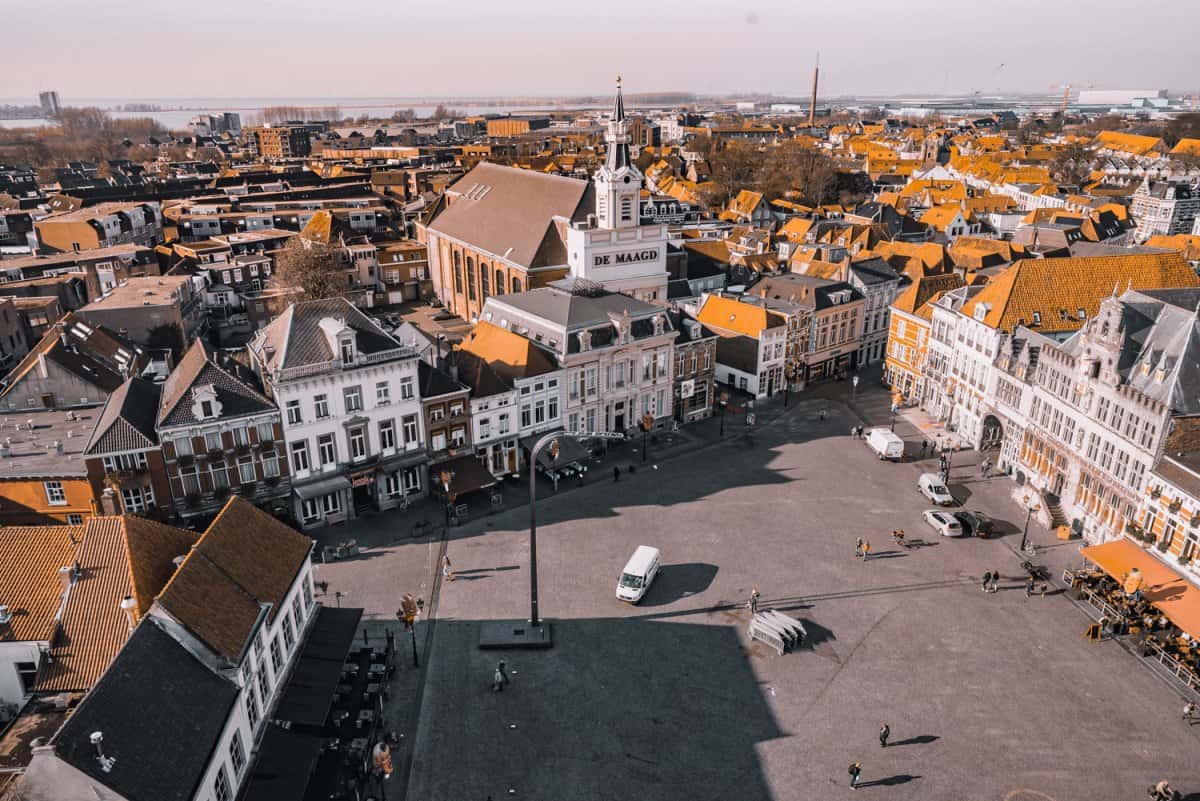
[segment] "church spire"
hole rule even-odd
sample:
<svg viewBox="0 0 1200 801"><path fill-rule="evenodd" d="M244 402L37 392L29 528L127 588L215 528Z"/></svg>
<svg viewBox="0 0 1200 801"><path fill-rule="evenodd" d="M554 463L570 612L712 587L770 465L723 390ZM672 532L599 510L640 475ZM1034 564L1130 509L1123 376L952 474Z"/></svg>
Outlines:
<svg viewBox="0 0 1200 801"><path fill-rule="evenodd" d="M618 75L612 114L608 124L606 164L607 168L614 173L620 169L630 167L632 163L629 147L629 142L620 76Z"/></svg>

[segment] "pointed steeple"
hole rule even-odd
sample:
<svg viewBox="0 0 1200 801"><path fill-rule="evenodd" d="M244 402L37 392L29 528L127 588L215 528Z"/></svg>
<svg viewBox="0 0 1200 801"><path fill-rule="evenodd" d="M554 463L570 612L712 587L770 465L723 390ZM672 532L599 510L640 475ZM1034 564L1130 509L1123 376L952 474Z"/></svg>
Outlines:
<svg viewBox="0 0 1200 801"><path fill-rule="evenodd" d="M608 124L606 164L607 168L614 173L621 169L631 167L632 163L629 147L629 142L620 76L618 76L612 114Z"/></svg>

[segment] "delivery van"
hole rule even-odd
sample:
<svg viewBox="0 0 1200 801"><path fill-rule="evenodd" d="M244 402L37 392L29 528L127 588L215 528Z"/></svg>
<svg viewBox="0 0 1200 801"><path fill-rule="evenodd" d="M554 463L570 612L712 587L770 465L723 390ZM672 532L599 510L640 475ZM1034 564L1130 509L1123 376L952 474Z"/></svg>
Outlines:
<svg viewBox="0 0 1200 801"><path fill-rule="evenodd" d="M637 548L625 566L616 589L617 599L635 604L642 599L658 571L660 563L660 551L656 548L643 545Z"/></svg>
<svg viewBox="0 0 1200 801"><path fill-rule="evenodd" d="M866 444L877 454L879 459L901 460L904 455L904 440L892 431L886 428L872 428L865 435Z"/></svg>

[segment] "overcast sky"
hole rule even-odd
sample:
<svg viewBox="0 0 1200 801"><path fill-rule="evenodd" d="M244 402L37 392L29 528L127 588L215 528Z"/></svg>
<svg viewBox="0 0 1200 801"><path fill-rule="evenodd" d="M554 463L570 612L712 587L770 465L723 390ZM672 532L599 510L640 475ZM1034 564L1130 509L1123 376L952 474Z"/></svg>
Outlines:
<svg viewBox="0 0 1200 801"><path fill-rule="evenodd" d="M554 95L608 93L616 73L623 73L627 92L688 90L703 94L754 91L806 96L816 50L821 50L822 95L1021 91L1051 92L1052 85L1185 90L1200 85L1200 3L1193 0L1090 0L801 0L733 3L728 0L556 0L206 0L192 3L131 0L0 0L4 20L0 37L0 98L32 98L39 89L59 89L65 104L89 98L206 98Z"/></svg>

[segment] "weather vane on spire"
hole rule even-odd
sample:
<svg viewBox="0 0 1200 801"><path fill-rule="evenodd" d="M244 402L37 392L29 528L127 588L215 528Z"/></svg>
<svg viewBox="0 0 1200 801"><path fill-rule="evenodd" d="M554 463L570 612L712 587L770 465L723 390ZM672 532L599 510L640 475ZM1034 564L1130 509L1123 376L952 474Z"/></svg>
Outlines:
<svg viewBox="0 0 1200 801"><path fill-rule="evenodd" d="M619 88L621 84L621 76L619 73L616 78L616 83Z"/></svg>

